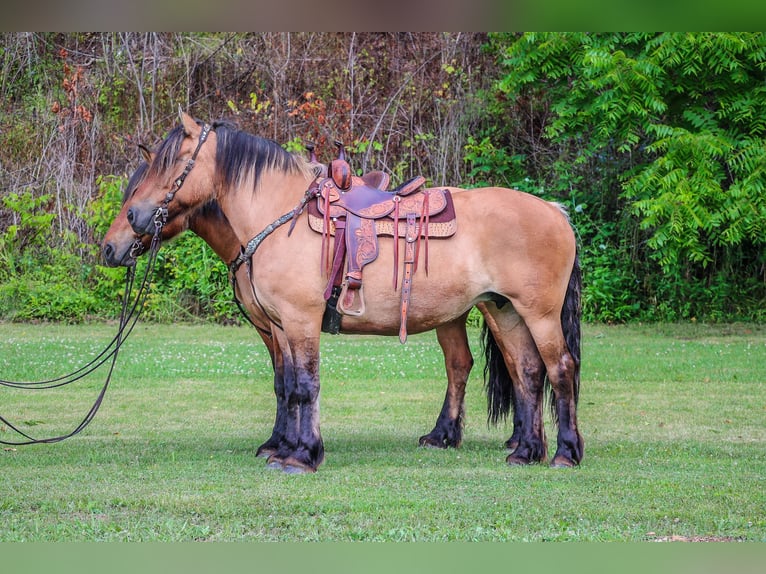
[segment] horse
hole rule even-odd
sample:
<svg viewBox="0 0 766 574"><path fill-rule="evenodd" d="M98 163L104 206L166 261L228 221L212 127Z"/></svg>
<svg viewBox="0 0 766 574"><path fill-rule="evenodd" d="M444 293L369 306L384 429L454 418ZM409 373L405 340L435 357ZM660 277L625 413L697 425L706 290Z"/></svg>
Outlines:
<svg viewBox="0 0 766 574"><path fill-rule="evenodd" d="M513 398L520 426L517 446L505 459L509 465L546 461L547 447L543 422L543 396L550 389L550 406L557 428L557 449L549 464L555 467L573 467L581 463L585 443L577 425L580 373L581 276L576 238L568 216L562 206L516 190L489 186L461 194L458 188L446 187L451 194L459 229L450 239L432 240L429 249L430 269L412 279L406 327L410 333L424 332L463 318L479 302L485 306L494 359L489 362L488 394L502 400L488 402L491 418ZM285 438L268 462L290 473L314 473L325 459L319 412L319 351L327 274L320 263L325 238L300 221L315 177L306 158L289 153L276 142L246 133L222 122L202 123L181 111L180 122L161 143L145 177L125 204L128 221L136 234L152 233L156 218L165 212L168 217L190 212L215 198L240 242L249 246L250 288L258 307L275 327L271 330L282 356L287 412ZM344 331L388 336L402 332L401 292L405 285L392 286L390 274L395 250L386 248L364 269L365 313L342 315Z"/></svg>
<svg viewBox="0 0 766 574"><path fill-rule="evenodd" d="M448 384L443 406L433 429L419 438L419 445L438 448L459 448L462 442L465 388L468 377L473 365L473 359L468 342L465 320L459 319L436 328L437 338L443 352ZM248 282L244 268L239 268L233 279L234 297L248 320L255 328L268 350L274 369L274 387L277 400L276 419L271 437L257 448L256 456L267 458L275 452L284 434L285 406L281 360L271 333L272 327L252 297L252 291L246 288ZM211 200L195 210L167 220L161 228L161 239L167 242L186 230L190 230L204 240L223 261L230 263L240 254L240 245L228 221L215 200ZM145 146L139 146L144 159L129 179L123 196L123 206L102 240L102 258L109 267L136 265L137 257L149 249L153 237L148 234L138 237L128 223L126 203L144 177L153 158L152 154ZM513 435L507 442L507 447L513 449L517 443Z"/></svg>

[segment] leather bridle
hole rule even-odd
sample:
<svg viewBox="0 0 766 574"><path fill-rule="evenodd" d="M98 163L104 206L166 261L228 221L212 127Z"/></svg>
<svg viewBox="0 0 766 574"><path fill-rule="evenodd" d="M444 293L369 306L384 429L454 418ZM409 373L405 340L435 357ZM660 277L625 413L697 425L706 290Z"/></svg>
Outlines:
<svg viewBox="0 0 766 574"><path fill-rule="evenodd" d="M205 123L202 128L197 145L191 157L188 161L182 173L174 180L172 189L166 195L156 212L154 218L155 226L161 229L167 221L168 211L167 207L174 198L176 194L182 187L187 177L193 168L202 146L206 141L213 126Z"/></svg>

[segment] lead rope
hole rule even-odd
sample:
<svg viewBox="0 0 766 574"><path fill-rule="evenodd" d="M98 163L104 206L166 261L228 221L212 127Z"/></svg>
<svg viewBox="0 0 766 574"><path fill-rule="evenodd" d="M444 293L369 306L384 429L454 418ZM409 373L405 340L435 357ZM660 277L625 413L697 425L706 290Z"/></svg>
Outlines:
<svg viewBox="0 0 766 574"><path fill-rule="evenodd" d="M83 419L71 432L58 436L40 439L34 438L11 423L5 418L0 416L1 423L26 439L22 441L14 441L0 440L0 444L15 446L60 442L79 433L91 423L102 403L111 379L120 348L132 331L140 316L150 287L150 278L154 268L161 241L161 230L165 220L156 217L155 222L156 230L151 242L150 252L142 282L134 301L129 304L135 281L135 267L129 267L126 272L126 286L122 302L119 327L116 335L103 351L87 365L68 375L44 381L34 382L26 382L0 381L2 386L32 390L50 389L72 383L83 378L111 359L106 379L94 403Z"/></svg>

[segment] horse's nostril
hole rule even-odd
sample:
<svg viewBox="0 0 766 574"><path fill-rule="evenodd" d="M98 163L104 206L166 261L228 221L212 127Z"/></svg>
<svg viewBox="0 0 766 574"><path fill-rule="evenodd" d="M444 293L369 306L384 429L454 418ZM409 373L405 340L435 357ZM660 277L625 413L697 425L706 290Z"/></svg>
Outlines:
<svg viewBox="0 0 766 574"><path fill-rule="evenodd" d="M115 252L114 246L110 242L104 246L102 251L104 259L104 261L110 264L113 263Z"/></svg>

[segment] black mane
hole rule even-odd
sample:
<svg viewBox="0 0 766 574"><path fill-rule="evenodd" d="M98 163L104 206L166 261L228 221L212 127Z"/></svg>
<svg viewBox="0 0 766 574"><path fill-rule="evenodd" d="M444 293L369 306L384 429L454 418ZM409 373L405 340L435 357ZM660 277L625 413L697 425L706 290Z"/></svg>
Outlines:
<svg viewBox="0 0 766 574"><path fill-rule="evenodd" d="M143 160L129 179L123 195L122 203L124 204L129 198L138 186L144 179L149 168L149 164Z"/></svg>
<svg viewBox="0 0 766 574"><path fill-rule="evenodd" d="M216 174L218 181L227 186L234 185L250 177L257 183L264 171L277 170L289 173L301 171L301 163L294 155L288 152L274 141L236 129L231 123L219 121L214 123L212 127L216 134L217 144L216 155L217 159ZM185 134L183 127L179 125L172 129L159 147L151 167L154 174L162 174L171 169L178 157L179 150Z"/></svg>
<svg viewBox="0 0 766 574"><path fill-rule="evenodd" d="M300 171L300 163L294 155L288 152L275 141L250 134L232 127L228 124L216 123L212 126L216 133L217 141L217 178L226 186L235 185L249 177L255 182L259 181L263 172L272 170L291 173Z"/></svg>

